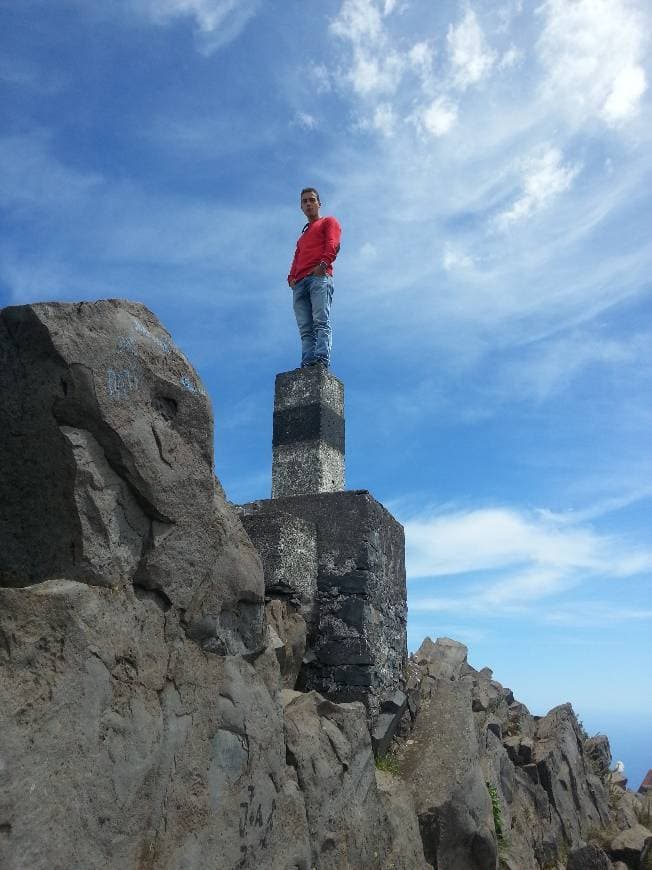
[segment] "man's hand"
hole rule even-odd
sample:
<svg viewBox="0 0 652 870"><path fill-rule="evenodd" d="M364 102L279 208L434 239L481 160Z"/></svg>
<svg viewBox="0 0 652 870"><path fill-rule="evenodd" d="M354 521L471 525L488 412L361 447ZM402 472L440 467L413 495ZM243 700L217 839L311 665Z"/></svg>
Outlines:
<svg viewBox="0 0 652 870"><path fill-rule="evenodd" d="M315 276L325 276L328 265L325 261L321 261L314 269L311 274Z"/></svg>
<svg viewBox="0 0 652 870"><path fill-rule="evenodd" d="M296 281L288 280L288 284L291 289L293 289L296 283Z"/></svg>

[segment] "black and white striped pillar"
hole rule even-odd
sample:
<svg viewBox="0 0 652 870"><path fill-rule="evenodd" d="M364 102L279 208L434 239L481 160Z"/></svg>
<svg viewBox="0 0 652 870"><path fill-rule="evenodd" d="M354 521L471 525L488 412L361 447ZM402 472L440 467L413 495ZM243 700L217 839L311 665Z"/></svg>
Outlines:
<svg viewBox="0 0 652 870"><path fill-rule="evenodd" d="M343 491L345 483L345 458L344 384L320 365L316 365L276 375L273 433L272 498L317 493Z"/></svg>

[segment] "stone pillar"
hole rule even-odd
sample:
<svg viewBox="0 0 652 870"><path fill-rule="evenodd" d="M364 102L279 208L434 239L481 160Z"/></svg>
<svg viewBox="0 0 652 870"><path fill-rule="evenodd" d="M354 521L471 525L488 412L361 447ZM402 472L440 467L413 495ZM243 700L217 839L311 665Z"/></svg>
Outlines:
<svg viewBox="0 0 652 870"><path fill-rule="evenodd" d="M401 685L407 658L406 627L407 610L403 528L368 491L360 490L264 500L240 506L244 524L262 558L268 595L280 584L293 588L295 596L306 597L306 591L316 587L316 616L308 627L308 650L299 680L300 690L314 690L337 702L362 701L374 726L385 710L384 705ZM301 531L301 548L310 555L305 566L295 553L291 541L299 542L297 531ZM311 528L315 528L316 564L307 545ZM307 568L317 571L314 582L302 577Z"/></svg>
<svg viewBox="0 0 652 870"><path fill-rule="evenodd" d="M276 375L273 432L272 498L342 491L345 484L344 461L344 388L342 383L322 366L316 365Z"/></svg>

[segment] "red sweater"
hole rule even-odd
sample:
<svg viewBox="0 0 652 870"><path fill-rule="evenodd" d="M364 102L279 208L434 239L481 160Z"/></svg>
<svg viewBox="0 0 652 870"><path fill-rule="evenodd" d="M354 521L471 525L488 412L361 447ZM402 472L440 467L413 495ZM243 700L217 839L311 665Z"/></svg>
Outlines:
<svg viewBox="0 0 652 870"><path fill-rule="evenodd" d="M299 281L311 272L322 260L327 263L326 274L333 275L332 265L340 249L341 226L335 217L321 217L309 224L307 228L298 239L294 256L288 277L288 281Z"/></svg>

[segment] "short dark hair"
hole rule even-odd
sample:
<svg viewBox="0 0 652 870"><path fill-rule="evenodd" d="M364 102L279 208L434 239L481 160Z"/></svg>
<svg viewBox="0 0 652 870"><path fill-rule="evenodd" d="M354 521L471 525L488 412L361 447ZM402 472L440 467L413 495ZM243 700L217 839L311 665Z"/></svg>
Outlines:
<svg viewBox="0 0 652 870"><path fill-rule="evenodd" d="M300 199L302 198L304 193L306 193L311 192L315 194L317 198L318 204L321 205L320 197L319 193L317 189L313 187L307 187L303 189L302 188L300 195Z"/></svg>

